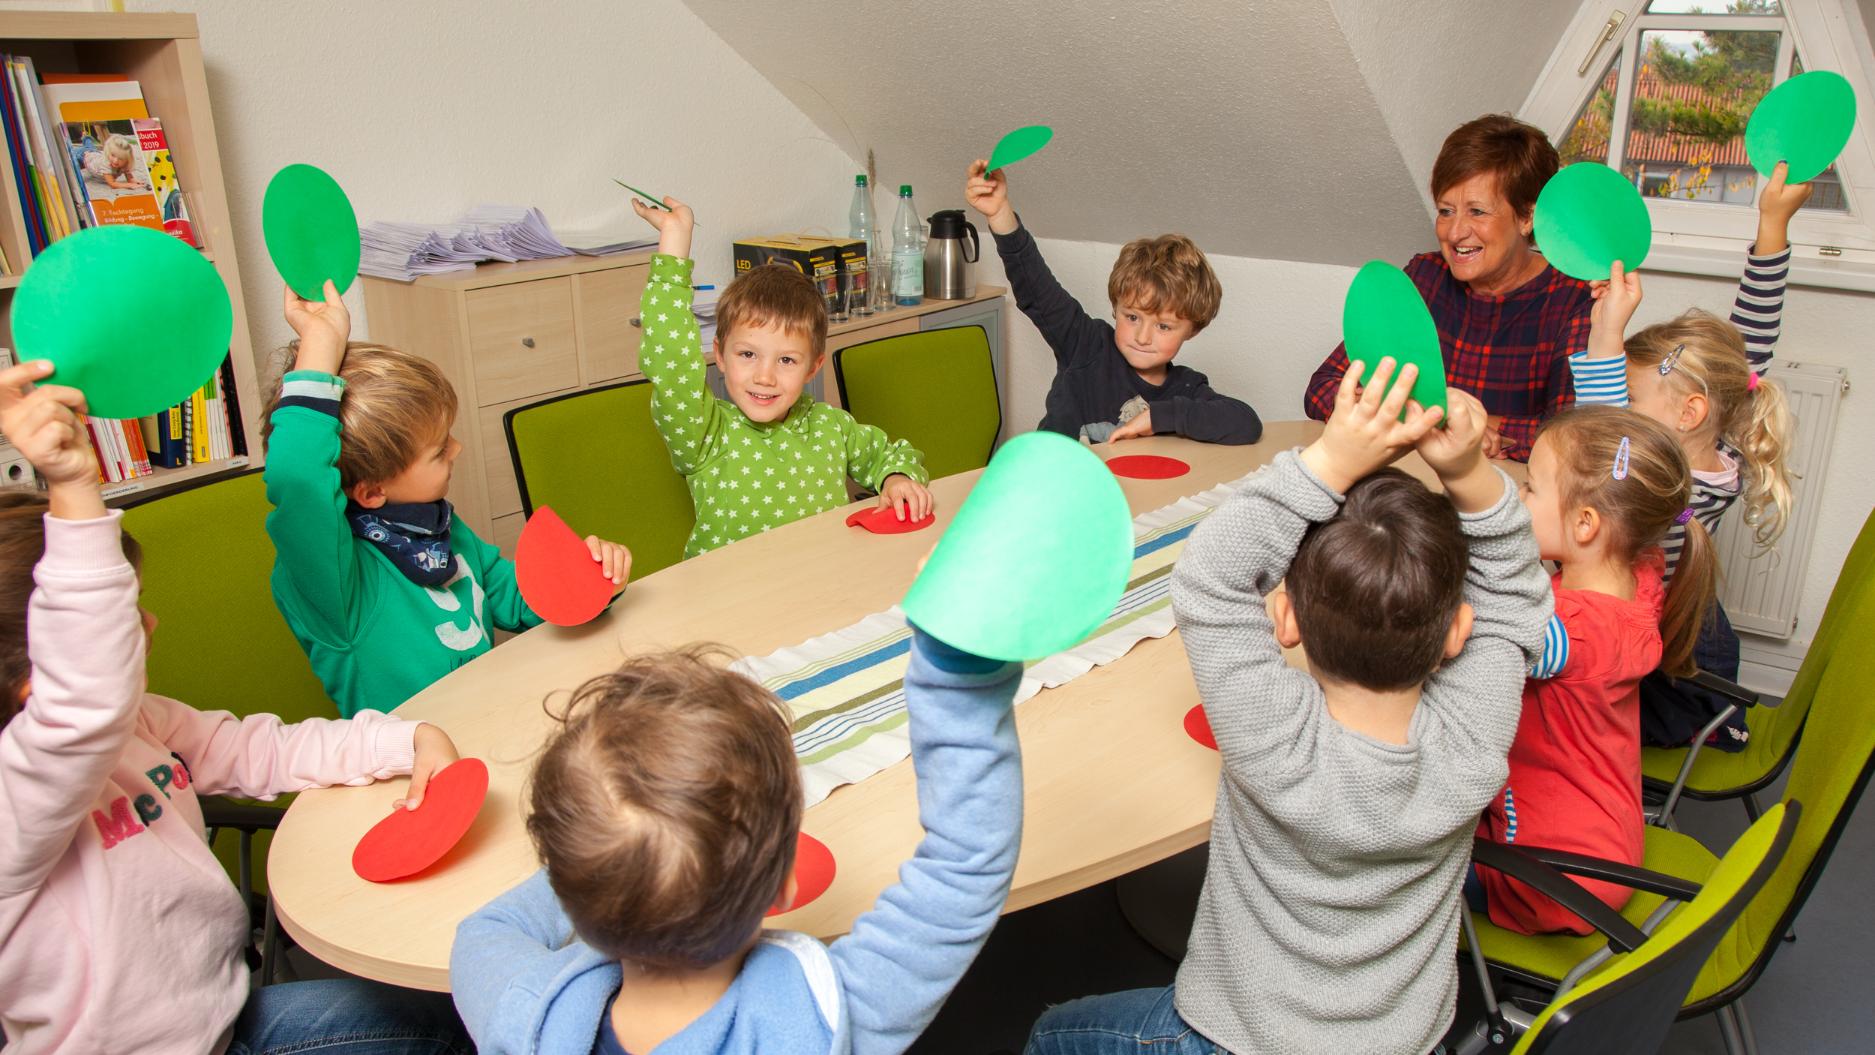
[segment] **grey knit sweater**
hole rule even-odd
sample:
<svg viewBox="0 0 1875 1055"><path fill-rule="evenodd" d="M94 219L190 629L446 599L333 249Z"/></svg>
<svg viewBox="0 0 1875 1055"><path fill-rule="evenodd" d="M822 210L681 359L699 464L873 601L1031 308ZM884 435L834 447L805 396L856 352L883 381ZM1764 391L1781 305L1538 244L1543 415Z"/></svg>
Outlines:
<svg viewBox="0 0 1875 1055"><path fill-rule="evenodd" d="M1306 527L1335 516L1341 500L1286 451L1197 528L1175 570L1172 589L1178 625L1223 759L1207 875L1185 959L1176 979L1176 1010L1205 1037L1234 1052L1426 1053L1452 1022L1457 985L1455 954L1463 878L1478 815L1507 780L1506 754L1517 729L1524 676L1539 652L1553 603L1527 516L1507 477L1503 498L1489 512L1462 517L1472 550L1464 597L1475 609L1474 630L1462 653L1427 680L1403 746L1348 731L1327 713L1322 688L1307 672L1286 665L1265 610L1265 596L1283 579Z"/></svg>

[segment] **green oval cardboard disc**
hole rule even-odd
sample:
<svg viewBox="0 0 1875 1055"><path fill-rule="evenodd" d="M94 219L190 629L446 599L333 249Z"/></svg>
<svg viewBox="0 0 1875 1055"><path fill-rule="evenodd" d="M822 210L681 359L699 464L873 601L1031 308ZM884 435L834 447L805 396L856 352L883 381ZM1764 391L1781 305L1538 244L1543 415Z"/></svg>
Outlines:
<svg viewBox="0 0 1875 1055"><path fill-rule="evenodd" d="M1564 167L1550 179L1541 192L1534 209L1534 232L1538 248L1559 272L1584 281L1607 281L1613 261L1620 260L1628 272L1637 269L1644 261L1651 245L1652 227L1648 209L1632 182L1619 172L1598 162L1581 162Z"/></svg>
<svg viewBox="0 0 1875 1055"><path fill-rule="evenodd" d="M991 153L986 170L992 172L1007 165L1023 160L1041 150L1052 140L1053 132L1051 127L1044 125L1032 125L1019 128L1001 138Z"/></svg>
<svg viewBox="0 0 1875 1055"><path fill-rule="evenodd" d="M211 377L229 353L234 314L227 289L215 269L196 249L168 234L138 226L114 225L86 229L53 243L32 262L15 293L10 324L20 361L45 358L57 367L48 381L83 390L91 414L111 418L133 418L158 413L184 400Z"/></svg>
<svg viewBox="0 0 1875 1055"><path fill-rule="evenodd" d="M356 215L344 191L332 177L319 168L305 164L293 164L280 169L268 184L263 201L263 237L278 273L301 299L323 301L323 282L332 280L342 295L357 277L361 256L361 244Z"/></svg>
<svg viewBox="0 0 1875 1055"><path fill-rule="evenodd" d="M1438 329L1418 289L1404 271L1384 261L1374 260L1360 268L1344 302L1343 331L1348 360L1361 360L1370 374L1383 356L1392 356L1397 362L1395 377L1409 362L1420 369L1410 397L1426 407L1446 408L1446 377Z"/></svg>
<svg viewBox="0 0 1875 1055"><path fill-rule="evenodd" d="M1803 183L1815 178L1833 163L1846 145L1854 126L1857 107L1853 87L1838 73L1818 70L1790 78L1766 95L1753 112L1744 137L1748 159L1758 172L1768 178L1779 161L1788 162L1787 184Z"/></svg>
<svg viewBox="0 0 1875 1055"><path fill-rule="evenodd" d="M1059 434L1037 431L1014 437L995 455L940 540L902 605L911 622L952 646L980 656L1005 661L1038 659L1074 646L1102 624L1123 592L1132 567L1134 538L1130 512L1121 486L1098 456L1077 442Z"/></svg>

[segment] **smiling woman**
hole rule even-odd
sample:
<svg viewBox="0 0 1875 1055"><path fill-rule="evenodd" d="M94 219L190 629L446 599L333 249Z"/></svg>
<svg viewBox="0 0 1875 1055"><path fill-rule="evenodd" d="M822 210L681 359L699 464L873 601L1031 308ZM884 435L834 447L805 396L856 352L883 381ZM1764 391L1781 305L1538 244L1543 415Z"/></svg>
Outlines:
<svg viewBox="0 0 1875 1055"><path fill-rule="evenodd" d="M1559 167L1558 154L1540 130L1506 115L1487 115L1462 125L1447 137L1432 172L1431 187L1436 207L1437 252L1422 253L1405 265L1437 324L1449 384L1479 397L1492 417L1485 444L1491 455L1526 460L1540 421L1574 402L1566 356L1586 347L1592 301L1587 285L1551 269L1532 241L1533 209L1538 192ZM1347 362L1344 346L1337 346L1313 375L1304 400L1308 416L1326 421Z"/></svg>

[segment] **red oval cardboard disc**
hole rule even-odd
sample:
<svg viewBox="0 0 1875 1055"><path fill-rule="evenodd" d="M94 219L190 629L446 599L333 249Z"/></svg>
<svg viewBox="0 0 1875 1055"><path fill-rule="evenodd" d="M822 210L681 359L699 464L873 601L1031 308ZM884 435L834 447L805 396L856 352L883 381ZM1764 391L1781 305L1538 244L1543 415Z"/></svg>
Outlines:
<svg viewBox="0 0 1875 1055"><path fill-rule="evenodd" d="M1215 738L1202 705L1198 705L1191 708L1184 717L1183 726L1188 735L1199 744L1214 751L1218 749Z"/></svg>
<svg viewBox="0 0 1875 1055"><path fill-rule="evenodd" d="M846 525L861 527L870 532L880 534L909 533L929 526L935 521L935 514L928 514L921 520L898 520L896 509L891 507L881 508L874 507L851 514L846 521Z"/></svg>
<svg viewBox="0 0 1875 1055"><path fill-rule="evenodd" d="M476 758L463 758L433 775L420 805L415 811L399 808L373 826L356 845L351 859L355 873L369 881L382 883L413 876L435 864L469 831L486 797L489 775L485 763Z"/></svg>
<svg viewBox="0 0 1875 1055"><path fill-rule="evenodd" d="M1128 455L1109 459L1106 463L1112 472L1119 476L1138 479L1168 479L1186 475L1191 469L1187 463L1174 458L1152 455Z"/></svg>
<svg viewBox="0 0 1875 1055"><path fill-rule="evenodd" d="M797 890L794 902L786 911L793 911L804 907L822 895L830 886L836 871L835 861L829 848L813 837L803 832L798 836L797 855L795 866ZM783 914L783 910L776 906L766 914L772 916Z"/></svg>
<svg viewBox="0 0 1875 1055"><path fill-rule="evenodd" d="M589 546L548 506L540 506L529 518L515 546L515 573L518 586L527 605L545 621L561 626L577 626L590 621L603 611L616 590L615 584L605 577L601 563L593 559Z"/></svg>

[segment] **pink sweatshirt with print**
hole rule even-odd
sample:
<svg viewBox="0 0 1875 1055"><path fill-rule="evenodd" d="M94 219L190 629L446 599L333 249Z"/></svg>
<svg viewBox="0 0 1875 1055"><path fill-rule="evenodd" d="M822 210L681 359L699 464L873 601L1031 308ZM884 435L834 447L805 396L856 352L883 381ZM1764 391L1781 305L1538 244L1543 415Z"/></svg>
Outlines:
<svg viewBox="0 0 1875 1055"><path fill-rule="evenodd" d="M140 1052L200 1054L221 1049L249 991L242 951L249 922L237 892L207 845L199 795L230 794L262 798L326 784L364 784L411 770L415 724L368 712L350 721L311 720L288 726L270 714L239 719L225 712L203 712L145 691L145 640L138 608L138 579L121 552L119 512L89 522L45 518L45 546L28 612L31 692L22 709L0 732L0 1015L8 1054Z"/></svg>

